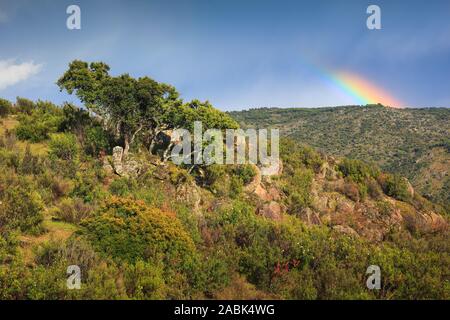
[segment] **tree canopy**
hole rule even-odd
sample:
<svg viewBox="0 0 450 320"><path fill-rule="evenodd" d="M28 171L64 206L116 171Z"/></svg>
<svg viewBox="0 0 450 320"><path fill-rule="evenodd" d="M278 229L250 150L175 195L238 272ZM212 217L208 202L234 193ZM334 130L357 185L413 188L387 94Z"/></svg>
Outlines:
<svg viewBox="0 0 450 320"><path fill-rule="evenodd" d="M114 77L109 74L110 67L102 62L89 63L76 60L69 64L69 68L57 82L61 90L65 89L70 94L75 93L80 100L85 104L86 108L98 116L115 131L116 135L123 139L126 154L138 133L145 131L151 134L153 139L155 131L163 124L165 115L171 108L175 108L181 104L176 91L174 87L154 80L148 77L143 77L136 79L127 74Z"/></svg>
<svg viewBox="0 0 450 320"><path fill-rule="evenodd" d="M61 90L65 90L70 94L75 93L79 99L83 102L88 110L100 117L107 126L113 129L116 135L124 141L124 154L127 154L131 145L139 135L147 148L151 151L153 143L158 133L164 130L180 128L192 129L194 121L202 121L204 129L213 128L221 129L230 128L237 128L238 124L228 115L216 109L208 102L201 102L197 100L185 103L179 98L179 94L173 86L164 83L160 83L148 77L133 78L128 73L113 77L109 73L110 67L102 62L95 62L89 63L76 60L69 64L69 68L57 82Z"/></svg>

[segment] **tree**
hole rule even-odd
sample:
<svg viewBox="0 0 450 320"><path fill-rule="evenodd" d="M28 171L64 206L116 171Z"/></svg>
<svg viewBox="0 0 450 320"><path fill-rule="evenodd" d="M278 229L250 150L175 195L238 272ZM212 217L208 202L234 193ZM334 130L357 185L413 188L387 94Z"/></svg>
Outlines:
<svg viewBox="0 0 450 320"><path fill-rule="evenodd" d="M239 125L231 116L213 107L208 101L202 102L196 99L195 99L190 102L183 104L176 109L171 109L166 115L164 119L169 125L169 127L174 129L179 128L185 129L192 133L194 130L194 122L201 122L202 134L209 129L225 130L226 129L238 129ZM183 156L187 158L199 156L195 150L190 154ZM172 142L167 149L164 158L166 159L173 144ZM203 148L207 145L207 141L203 141ZM190 170L197 166L193 165Z"/></svg>
<svg viewBox="0 0 450 320"><path fill-rule="evenodd" d="M147 141L151 144L159 131L168 126L168 122L164 122L166 114L171 108L175 108L181 104L175 88L167 84L159 83L148 77L144 77L136 79L127 74L114 77L109 75L109 66L102 62L89 63L76 60L69 64L69 68L57 82L61 90L65 89L70 94L75 93L80 100L84 103L88 110L99 116L105 124L112 128L118 137L123 140L124 148L124 155L128 154L130 148L138 134L146 133Z"/></svg>

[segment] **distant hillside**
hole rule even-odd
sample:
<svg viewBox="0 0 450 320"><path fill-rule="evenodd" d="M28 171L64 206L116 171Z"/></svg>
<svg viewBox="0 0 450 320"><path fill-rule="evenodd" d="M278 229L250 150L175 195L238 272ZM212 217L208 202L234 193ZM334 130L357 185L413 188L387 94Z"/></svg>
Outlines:
<svg viewBox="0 0 450 320"><path fill-rule="evenodd" d="M331 154L375 162L383 169L392 172L396 172L408 177L414 186L423 194L431 200L445 204L448 210L450 202L449 192L450 188L449 170L450 166L449 148L450 150L450 109L440 108L416 109L392 109L377 105L378 106L349 106L330 108L293 108L289 109L267 108L229 113L244 127L278 127L284 135L293 138L301 143L305 143Z"/></svg>

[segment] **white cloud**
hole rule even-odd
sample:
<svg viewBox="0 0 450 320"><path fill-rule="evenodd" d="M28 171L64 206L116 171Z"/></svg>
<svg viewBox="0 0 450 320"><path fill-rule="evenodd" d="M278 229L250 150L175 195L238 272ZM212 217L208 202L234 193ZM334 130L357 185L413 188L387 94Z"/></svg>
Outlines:
<svg viewBox="0 0 450 320"><path fill-rule="evenodd" d="M13 60L0 60L0 90L17 83L25 80L36 74L41 70L42 66L41 64L36 64L32 61L18 64Z"/></svg>

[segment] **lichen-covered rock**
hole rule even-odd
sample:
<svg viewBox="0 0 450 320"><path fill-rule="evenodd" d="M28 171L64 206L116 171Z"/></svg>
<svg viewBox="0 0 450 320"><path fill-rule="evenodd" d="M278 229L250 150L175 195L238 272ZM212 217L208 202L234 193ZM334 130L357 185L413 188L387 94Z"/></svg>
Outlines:
<svg viewBox="0 0 450 320"><path fill-rule="evenodd" d="M104 164L104 168L109 171L113 168L113 172L120 176L124 176L128 177L129 176L136 177L139 173L142 166L139 162L135 160L129 155L125 159L123 152L123 148L119 146L113 147L113 151L111 163Z"/></svg>
<svg viewBox="0 0 450 320"><path fill-rule="evenodd" d="M270 219L278 221L282 219L282 210L281 206L278 202L272 201L269 203L265 204L258 210L258 214Z"/></svg>
<svg viewBox="0 0 450 320"><path fill-rule="evenodd" d="M199 187L193 182L187 182L181 184L177 186L176 190L177 194L177 200L183 201L184 202L190 205L193 210L194 213L200 213L201 195Z"/></svg>
<svg viewBox="0 0 450 320"><path fill-rule="evenodd" d="M277 175L281 175L283 171L283 164L281 159L277 159L277 160L267 165L260 165L261 175L268 177L269 177Z"/></svg>
<svg viewBox="0 0 450 320"><path fill-rule="evenodd" d="M358 234L355 230L348 226L340 225L332 226L334 227L332 228L338 232L348 235L353 236L358 236Z"/></svg>
<svg viewBox="0 0 450 320"><path fill-rule="evenodd" d="M122 176L123 172L122 160L123 154L123 148L119 146L117 146L113 148L112 163L113 169L114 167L114 172L120 176Z"/></svg>
<svg viewBox="0 0 450 320"><path fill-rule="evenodd" d="M106 172L108 175L112 175L114 173L114 169L109 160L106 156L103 160L103 168Z"/></svg>
<svg viewBox="0 0 450 320"><path fill-rule="evenodd" d="M126 176L130 176L137 177L139 173L141 168L140 163L134 160L125 160L122 165L122 175Z"/></svg>
<svg viewBox="0 0 450 320"><path fill-rule="evenodd" d="M263 201L268 201L272 200L271 196L270 195L262 185L261 184L257 186L256 187L254 191L254 192L258 197L260 199Z"/></svg>
<svg viewBox="0 0 450 320"><path fill-rule="evenodd" d="M307 224L312 225L318 225L322 224L321 218L320 217L318 213L309 208L304 208L306 209L303 209L300 216L304 222L305 221Z"/></svg>

